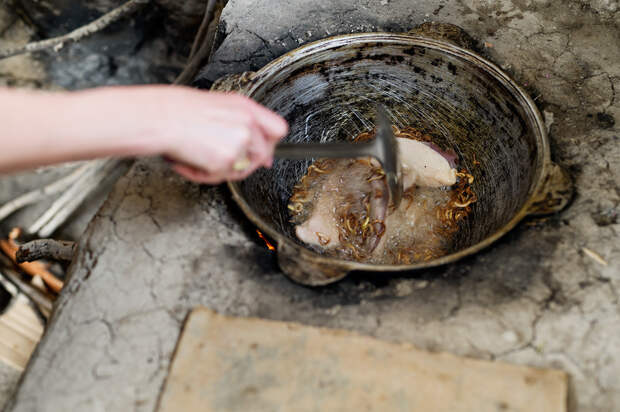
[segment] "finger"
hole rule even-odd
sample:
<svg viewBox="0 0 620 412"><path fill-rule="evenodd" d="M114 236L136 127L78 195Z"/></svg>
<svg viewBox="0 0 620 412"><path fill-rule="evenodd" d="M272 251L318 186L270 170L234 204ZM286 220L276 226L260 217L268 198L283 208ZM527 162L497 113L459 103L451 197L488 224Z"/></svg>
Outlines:
<svg viewBox="0 0 620 412"><path fill-rule="evenodd" d="M253 170L235 171L214 174L190 166L179 164L173 165L173 170L189 180L199 183L208 184L220 184L229 181L243 180L253 173Z"/></svg>
<svg viewBox="0 0 620 412"><path fill-rule="evenodd" d="M272 144L264 142L262 135L255 135L254 139L252 143L245 154L241 155L235 164L242 165L242 169L235 170L235 168L226 174L227 179L233 180L237 180L245 178L267 163L272 153ZM244 166L243 163L247 163Z"/></svg>
<svg viewBox="0 0 620 412"><path fill-rule="evenodd" d="M252 167L257 168L265 164L268 160L273 154L273 144L265 139L264 134L260 130L256 129L252 132L252 136L249 147L247 152L252 163Z"/></svg>
<svg viewBox="0 0 620 412"><path fill-rule="evenodd" d="M269 141L278 141L288 134L289 126L287 122L283 117L252 100L247 97L246 104L248 108L252 113L256 121L266 136Z"/></svg>
<svg viewBox="0 0 620 412"><path fill-rule="evenodd" d="M273 166L274 158L273 156L269 156L263 164L263 166L267 168L271 168Z"/></svg>
<svg viewBox="0 0 620 412"><path fill-rule="evenodd" d="M228 171L223 174L227 179L234 179L243 178L248 176L253 173L264 164L264 159L256 159L254 155L249 155L243 159L236 162L233 166L232 170Z"/></svg>
<svg viewBox="0 0 620 412"><path fill-rule="evenodd" d="M197 183L212 184L218 184L224 182L225 179L219 175L210 173L206 171L190 166L177 163L172 165L172 169L179 174L189 180L193 181Z"/></svg>
<svg viewBox="0 0 620 412"><path fill-rule="evenodd" d="M230 172L236 162L248 156L248 152L253 145L253 141L257 141L258 145L252 150L259 155L266 156L262 153L267 150L262 147L262 138L257 130L256 126L252 127L244 125L237 125L232 127L220 125L213 125L214 127L210 129L210 134L219 137L209 142L207 137L201 139L194 149L187 153L187 156L193 159L190 164L200 169L205 169L213 173L224 174Z"/></svg>
<svg viewBox="0 0 620 412"><path fill-rule="evenodd" d="M288 124L284 118L249 98L245 96L233 93L217 93L210 93L217 103L212 107L209 108L208 114L210 118L228 122L233 122L236 124L257 125L265 135L266 140L274 142L279 140L287 134L289 129Z"/></svg>
<svg viewBox="0 0 620 412"><path fill-rule="evenodd" d="M274 158L275 143L272 142L271 144L270 142L268 154L267 156L262 163L262 167L263 166L267 168L271 168L273 166Z"/></svg>

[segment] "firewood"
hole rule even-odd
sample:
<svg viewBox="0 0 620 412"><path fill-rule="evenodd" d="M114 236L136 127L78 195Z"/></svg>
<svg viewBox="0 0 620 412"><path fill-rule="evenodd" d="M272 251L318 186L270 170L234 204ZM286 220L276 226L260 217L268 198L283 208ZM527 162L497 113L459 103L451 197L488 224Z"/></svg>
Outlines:
<svg viewBox="0 0 620 412"><path fill-rule="evenodd" d="M37 309L40 314L43 321L47 320L52 312L53 302L56 296L50 292L42 290L23 280L22 278L22 274L16 270L12 269L14 265L10 258L1 253L0 254L0 274L6 280L17 288L19 292L26 296Z"/></svg>
<svg viewBox="0 0 620 412"><path fill-rule="evenodd" d="M11 48L0 51L0 59L22 54L49 49L59 50L65 43L76 42L99 31L100 31L121 18L131 14L143 6L150 2L150 0L130 0L100 17L90 23L80 27L64 35L44 40L29 43L23 46Z"/></svg>
<svg viewBox="0 0 620 412"><path fill-rule="evenodd" d="M63 281L59 279L52 273L48 269L48 265L38 261L22 263L17 263L16 254L19 248L15 240L21 231L14 229L8 239L4 239L0 240L0 249L6 255L22 270L26 273L32 276L39 276L52 291L59 293L63 286Z"/></svg>
<svg viewBox="0 0 620 412"><path fill-rule="evenodd" d="M35 234L40 237L44 238L48 237L69 218L72 213L79 208L85 199L92 193L100 187L102 181L107 178L110 173L119 166L122 161L121 159L112 159L111 158L94 160L88 163L89 168L72 186L65 190L61 196L52 204L50 208L33 223L26 231L30 234Z"/></svg>
<svg viewBox="0 0 620 412"><path fill-rule="evenodd" d="M191 83L200 69L210 58L214 47L217 30L222 12L229 0L208 0L203 19L193 43L189 58L185 68L179 76L175 80L174 84L181 85L187 85Z"/></svg>
<svg viewBox="0 0 620 412"><path fill-rule="evenodd" d="M75 183L83 174L87 172L92 165L91 163L85 163L67 175L45 186L24 194L8 202L1 207L0 208L0 222L13 213L29 205L40 201L48 197L58 193L66 189Z"/></svg>
<svg viewBox="0 0 620 412"><path fill-rule="evenodd" d="M55 240L53 239L39 239L20 245L16 253L16 259L17 263L31 262L42 259L48 259L58 261L71 261L75 252L76 244L75 242Z"/></svg>

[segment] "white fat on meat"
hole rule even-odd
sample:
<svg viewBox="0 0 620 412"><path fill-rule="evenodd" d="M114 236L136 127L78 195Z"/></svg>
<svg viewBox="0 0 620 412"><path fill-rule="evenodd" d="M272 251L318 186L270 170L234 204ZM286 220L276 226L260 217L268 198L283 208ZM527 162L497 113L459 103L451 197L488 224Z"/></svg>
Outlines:
<svg viewBox="0 0 620 412"><path fill-rule="evenodd" d="M335 175L330 175L326 181L321 186L320 191L314 201L313 209L309 218L303 223L296 226L296 234L299 239L307 244L330 248L335 247L339 245L339 235L335 212L339 198L337 195L338 188L336 184L336 179L340 177Z"/></svg>
<svg viewBox="0 0 620 412"><path fill-rule="evenodd" d="M448 159L425 143L415 140L404 138L396 138L399 147L403 185L405 190L414 185L421 187L435 187L450 186L456 183L456 169L452 168Z"/></svg>

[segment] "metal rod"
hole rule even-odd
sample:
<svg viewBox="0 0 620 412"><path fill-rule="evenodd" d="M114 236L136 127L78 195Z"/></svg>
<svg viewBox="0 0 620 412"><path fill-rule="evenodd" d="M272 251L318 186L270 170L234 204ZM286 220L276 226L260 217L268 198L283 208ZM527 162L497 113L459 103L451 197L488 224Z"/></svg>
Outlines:
<svg viewBox="0 0 620 412"><path fill-rule="evenodd" d="M281 143L276 146L274 155L278 158L297 159L308 159L321 157L332 158L355 158L369 156L376 157L375 142L367 143L347 143L337 142L335 143Z"/></svg>

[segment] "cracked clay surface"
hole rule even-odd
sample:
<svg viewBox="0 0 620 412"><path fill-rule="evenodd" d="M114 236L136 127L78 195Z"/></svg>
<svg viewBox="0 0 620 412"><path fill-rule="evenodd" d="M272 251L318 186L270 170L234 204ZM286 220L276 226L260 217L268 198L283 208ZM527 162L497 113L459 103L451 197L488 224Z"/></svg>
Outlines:
<svg viewBox="0 0 620 412"><path fill-rule="evenodd" d="M226 36L204 78L212 81L221 74L257 69L275 57L303 43L338 33L381 30L400 31L430 20L459 24L478 41L480 51L508 71L534 97L549 124L553 159L569 171L576 184L576 198L567 210L550 218L525 221L495 245L473 257L436 270L393 277L352 277L326 288L308 289L291 283L278 271L274 257L262 244L229 199L226 188L201 187L181 180L158 161L141 161L117 185L83 237L81 247L52 322L27 371L9 411L106 410L154 411L183 320L190 309L200 304L229 315L254 316L352 330L390 341L410 342L419 348L536 366L560 368L571 374L569 410L575 412L608 412L620 406L620 228L617 217L620 206L620 95L620 13L617 1L508 0L492 1L319 0L279 2L277 13L271 0L231 0L224 14Z"/></svg>

